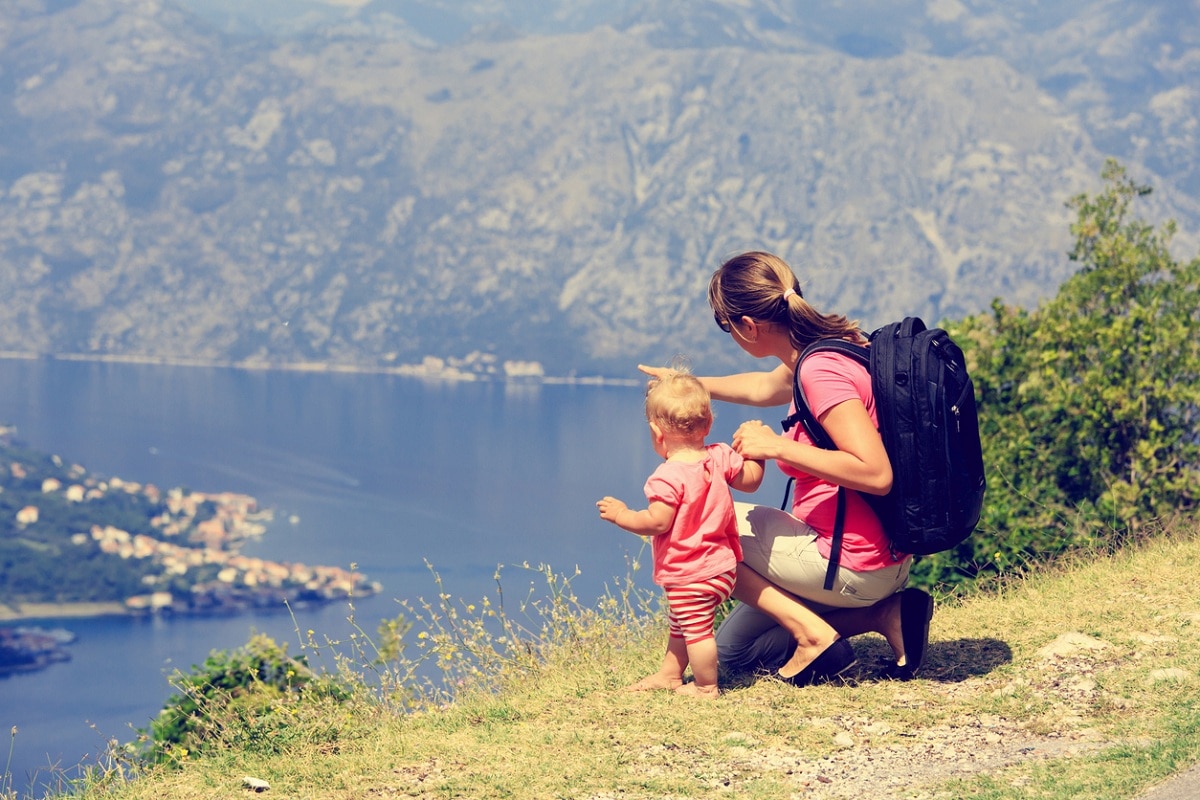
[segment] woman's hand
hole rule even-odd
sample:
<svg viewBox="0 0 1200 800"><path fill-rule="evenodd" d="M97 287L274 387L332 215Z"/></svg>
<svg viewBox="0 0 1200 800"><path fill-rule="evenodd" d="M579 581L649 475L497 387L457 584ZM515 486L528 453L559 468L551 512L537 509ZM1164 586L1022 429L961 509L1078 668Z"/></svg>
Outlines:
<svg viewBox="0 0 1200 800"><path fill-rule="evenodd" d="M745 459L758 460L768 460L778 458L779 448L782 438L768 426L759 420L751 420L742 423L735 432L732 438L732 448Z"/></svg>
<svg viewBox="0 0 1200 800"><path fill-rule="evenodd" d="M668 367L655 367L639 364L637 367L639 371L653 378L660 380L670 375L675 374L676 370Z"/></svg>

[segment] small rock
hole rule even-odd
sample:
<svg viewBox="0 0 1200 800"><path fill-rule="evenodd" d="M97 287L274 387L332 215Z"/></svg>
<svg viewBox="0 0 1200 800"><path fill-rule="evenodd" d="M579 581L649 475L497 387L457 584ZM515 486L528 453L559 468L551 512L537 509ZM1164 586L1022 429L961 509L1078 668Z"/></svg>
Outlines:
<svg viewBox="0 0 1200 800"><path fill-rule="evenodd" d="M1134 637L1136 641L1147 644L1153 644L1168 643L1176 641L1175 637L1160 635L1143 634L1138 634Z"/></svg>
<svg viewBox="0 0 1200 800"><path fill-rule="evenodd" d="M1192 677L1190 673L1180 668L1167 668L1155 670L1150 672L1148 678L1149 682L1154 683L1173 681L1185 681Z"/></svg>
<svg viewBox="0 0 1200 800"><path fill-rule="evenodd" d="M270 786L268 782L257 778L247 776L242 779L243 786L257 793L261 793L269 790Z"/></svg>
<svg viewBox="0 0 1200 800"><path fill-rule="evenodd" d="M1093 651L1106 649L1111 646L1102 640L1077 632L1069 632L1060 635L1052 642L1038 650L1037 655L1043 659L1049 659L1058 656L1066 656L1082 651L1089 650Z"/></svg>

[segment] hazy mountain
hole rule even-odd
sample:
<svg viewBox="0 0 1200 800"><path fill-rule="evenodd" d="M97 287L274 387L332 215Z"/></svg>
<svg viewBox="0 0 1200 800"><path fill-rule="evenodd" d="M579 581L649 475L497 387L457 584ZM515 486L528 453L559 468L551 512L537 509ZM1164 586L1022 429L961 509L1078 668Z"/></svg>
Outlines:
<svg viewBox="0 0 1200 800"><path fill-rule="evenodd" d="M910 311L935 319L976 312L996 297L1031 306L1070 273L1068 197L1098 188L1102 159L1114 154L1155 191L1150 209L1194 234L1200 226L1200 150L1197 145L1200 27L1197 3L873 2L505 2L235 3L225 0L10 0L0 8L0 328L0 350L121 355L262 363L317 361L371 367L419 362L426 357L541 361L549 374L630 374L631 364L687 352L705 369L734 364L737 352L712 324L703 296L708 277L723 257L750 246L774 249L797 266L813 302L877 323Z"/></svg>

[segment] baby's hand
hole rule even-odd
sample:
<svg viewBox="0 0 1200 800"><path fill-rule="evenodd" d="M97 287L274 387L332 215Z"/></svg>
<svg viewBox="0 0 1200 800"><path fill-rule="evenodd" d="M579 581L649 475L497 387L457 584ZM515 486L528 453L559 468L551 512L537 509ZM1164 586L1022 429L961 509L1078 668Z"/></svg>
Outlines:
<svg viewBox="0 0 1200 800"><path fill-rule="evenodd" d="M626 510L627 506L624 502L610 496L607 496L596 502L601 518L607 521L615 523L617 517L622 511Z"/></svg>

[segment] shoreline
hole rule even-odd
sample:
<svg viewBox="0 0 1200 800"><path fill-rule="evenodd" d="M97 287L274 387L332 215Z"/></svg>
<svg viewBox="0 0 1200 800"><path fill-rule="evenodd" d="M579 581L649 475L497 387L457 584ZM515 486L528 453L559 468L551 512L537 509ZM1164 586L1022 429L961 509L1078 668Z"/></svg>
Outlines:
<svg viewBox="0 0 1200 800"><path fill-rule="evenodd" d="M57 620L90 618L104 616L129 616L130 612L124 603L115 601L105 602L82 602L60 603L35 602L10 604L0 602L0 624L33 620Z"/></svg>
<svg viewBox="0 0 1200 800"><path fill-rule="evenodd" d="M30 361L45 360L110 363L150 366L165 366L232 369L247 371L360 374L366 375L373 374L410 378L428 382L490 382L520 385L537 385L642 386L642 380L633 378L616 378L600 376L551 376L539 374L523 374L509 375L475 371L452 366L436 368L415 364L376 367L318 362L279 363L213 360L162 356L64 353L54 354L16 351L0 351L0 360Z"/></svg>

